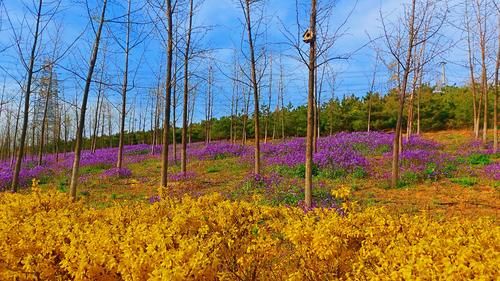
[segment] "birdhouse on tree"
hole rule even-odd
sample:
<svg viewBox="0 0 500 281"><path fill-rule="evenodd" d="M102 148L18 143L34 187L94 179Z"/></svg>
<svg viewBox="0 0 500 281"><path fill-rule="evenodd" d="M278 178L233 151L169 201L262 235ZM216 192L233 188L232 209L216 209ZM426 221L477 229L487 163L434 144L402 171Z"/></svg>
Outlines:
<svg viewBox="0 0 500 281"><path fill-rule="evenodd" d="M303 41L306 43L311 43L313 41L314 37L314 36L313 32L309 29L307 29L303 35Z"/></svg>

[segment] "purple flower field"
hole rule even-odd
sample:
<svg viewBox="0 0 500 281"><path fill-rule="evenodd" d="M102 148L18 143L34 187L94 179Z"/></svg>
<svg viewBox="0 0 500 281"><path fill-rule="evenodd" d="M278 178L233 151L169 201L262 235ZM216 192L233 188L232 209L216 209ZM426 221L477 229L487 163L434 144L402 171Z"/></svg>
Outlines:
<svg viewBox="0 0 500 281"><path fill-rule="evenodd" d="M393 134L381 132L359 132L347 133L343 132L330 136L319 138L317 152L313 154L315 166L320 173L336 173L342 175L347 175L357 172L361 172L375 178L388 178L392 152ZM476 157L470 163L484 163L484 172L497 181L500 177L499 172L500 168L498 163L490 163L491 149L485 148L478 142L474 142L453 154L446 153L440 144L414 135L408 141L404 140L401 156L401 170L403 175L413 175L412 177L422 179L436 179L442 177L451 177L456 170L461 158L466 164L469 158ZM275 167L295 169L300 168L305 163L305 138L294 138L283 142L270 142L261 146L263 163L269 168ZM253 145L232 144L226 141L216 141L206 145L202 143L188 144L188 160L214 160L232 157L240 157L243 163L249 163L253 161L254 154ZM57 161L55 155L45 155L43 164L39 167L28 155L23 163L20 177L21 186L29 185L32 178L42 178L50 175L70 171L73 161L73 153L60 154ZM127 178L132 176L132 172L125 167L120 170L113 168L117 158L117 148L98 149L95 153L87 150L82 152L80 167L96 166L104 170L100 178ZM159 159L162 146L156 146L152 155L151 146L144 144L127 146L124 149L124 164L137 163L150 158ZM12 167L10 161L2 161L0 165L0 191L8 188L12 179ZM247 179L264 186L269 186L280 179L276 176L268 176L252 175ZM194 178L198 175L191 172L186 174L173 174L169 176L171 181L181 181ZM169 150L169 162L173 163L172 146ZM462 170L470 169L465 165Z"/></svg>

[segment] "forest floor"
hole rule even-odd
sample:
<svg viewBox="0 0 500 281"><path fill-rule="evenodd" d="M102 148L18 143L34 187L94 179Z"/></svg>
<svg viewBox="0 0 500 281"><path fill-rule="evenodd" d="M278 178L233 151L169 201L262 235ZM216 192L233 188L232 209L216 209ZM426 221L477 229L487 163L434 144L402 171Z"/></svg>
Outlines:
<svg viewBox="0 0 500 281"><path fill-rule="evenodd" d="M456 167L452 176L410 181L398 188L390 188L387 177L362 176L358 177L350 175L342 177L315 177L313 197L318 201L328 201L331 191L342 187L350 190L350 200L354 201L362 208L373 206L382 206L395 214L414 214L425 212L439 218L454 217L475 217L488 216L496 218L499 213L500 181L483 170L486 165L493 165L499 162L498 154L491 154L486 161L467 161ZM303 196L302 178L295 173L280 173L280 183L275 185L272 191L259 185L248 183L254 180L251 174L253 167L252 161L244 161L240 156L229 156L218 159L189 159L187 169L190 175L169 181L168 196L179 197L186 195L195 197L216 192L231 200L256 200L265 205L298 205ZM137 162L128 164L127 168L131 171L131 176L124 178L115 177L105 178L98 176L108 168L101 165L84 167L81 174L85 180L79 184L79 197L90 206L98 208L138 202L148 203L158 192L161 164L158 154ZM440 153L457 156L472 140L472 134L467 131L443 131L423 134L422 138L440 144ZM68 173L60 173L42 181L41 186L45 189L56 189L67 193ZM387 161L383 162L380 155L369 158L373 171L387 174L389 167ZM168 168L171 175L180 175L179 155L177 163ZM274 174L274 169L266 167L263 174ZM177 152L180 156L180 145Z"/></svg>

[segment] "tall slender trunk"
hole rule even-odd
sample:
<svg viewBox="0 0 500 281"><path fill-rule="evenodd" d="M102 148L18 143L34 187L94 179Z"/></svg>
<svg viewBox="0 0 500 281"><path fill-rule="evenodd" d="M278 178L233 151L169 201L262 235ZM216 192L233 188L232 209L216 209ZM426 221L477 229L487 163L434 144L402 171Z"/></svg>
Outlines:
<svg viewBox="0 0 500 281"><path fill-rule="evenodd" d="M403 112L405 100L408 78L410 71L412 55L414 49L415 33L414 28L415 16L416 0L412 0L411 13L409 20L409 31L408 44L406 58L404 67L402 83L399 89L399 100L397 117L394 140L393 141L392 170L391 183L391 187L395 188L397 186L399 179L399 158L402 147L401 132Z"/></svg>
<svg viewBox="0 0 500 281"><path fill-rule="evenodd" d="M318 70L317 66L314 70L314 82L313 103L313 140L312 138L313 144L313 154L317 152L317 133L316 135L317 127L317 119L318 121L317 114L317 106L318 86Z"/></svg>
<svg viewBox="0 0 500 281"><path fill-rule="evenodd" d="M176 128L177 116L176 114L177 110L177 70L175 70L173 74L173 79L172 106L172 137L173 157L173 161L176 165L178 161L177 156L177 139L176 135L177 126ZM173 63L174 69L176 68L177 64L177 55Z"/></svg>
<svg viewBox="0 0 500 281"><path fill-rule="evenodd" d="M270 68L269 87L268 98L268 102L266 110L267 110L266 115L265 124L264 143L267 143L268 137L268 129L270 120L271 110L272 89L272 55L271 53L270 60Z"/></svg>
<svg viewBox="0 0 500 281"><path fill-rule="evenodd" d="M213 70L211 65L209 68L209 93L210 91L209 98L210 98L209 105L209 116L208 120L209 120L208 140L209 144L212 140L212 136L213 116L214 97L213 90Z"/></svg>
<svg viewBox="0 0 500 281"><path fill-rule="evenodd" d="M41 124L41 129L39 146L38 155L38 166L42 165L43 157L43 150L45 138L45 130L47 125L48 127L47 121L48 107L52 89L51 90L52 86L53 72L52 65L49 65L50 71L48 85L46 93L44 108L42 121Z"/></svg>
<svg viewBox="0 0 500 281"><path fill-rule="evenodd" d="M248 38L249 48L250 53L251 79L251 85L253 89L254 101L254 143L255 147L254 154L254 174L260 174L261 170L260 147L260 136L259 103L259 91L257 81L256 66L256 62L254 50L254 46L251 23L251 13L250 6L251 0L245 0L245 8L243 8L245 15L246 26Z"/></svg>
<svg viewBox="0 0 500 281"><path fill-rule="evenodd" d="M487 19L486 17L487 7L486 5L488 1L484 1L485 5L484 10L485 15L481 16L481 1L476 1L477 8L476 13L476 17L478 26L479 44L481 56L481 84L482 96L484 100L483 119L483 129L482 140L484 145L486 145L487 138L488 120L488 90L487 77L486 54L486 45L487 41L486 37Z"/></svg>
<svg viewBox="0 0 500 281"><path fill-rule="evenodd" d="M234 144L234 113L235 99L235 95L236 81L233 81L232 95L231 98L231 107L230 126L230 140L231 144Z"/></svg>
<svg viewBox="0 0 500 281"><path fill-rule="evenodd" d="M106 118L104 107L104 102L103 104L104 98L101 98L100 110L101 112L100 121L101 125L100 132L100 146L101 148L105 147L105 137L104 139L105 133L105 116Z"/></svg>
<svg viewBox="0 0 500 281"><path fill-rule="evenodd" d="M0 159L4 159L5 156L9 154L10 146L11 145L7 145L8 142L7 137L2 140L0 140ZM4 102L4 98L6 86L6 77L4 77L2 89L2 92L0 98L0 121L2 117L2 115ZM6 125L5 123L7 129L10 129L10 115L8 110L7 113L7 117L8 121ZM7 150L6 154L4 155L5 149L7 146Z"/></svg>
<svg viewBox="0 0 500 281"><path fill-rule="evenodd" d="M35 30L33 34L33 42L31 50L29 66L27 76L27 83L24 100L24 105L23 122L21 131L21 135L19 149L15 165L13 177L11 187L12 192L17 192L18 188L19 180L19 176L22 162L24 154L24 150L28 125L30 102L31 90L33 79L34 65L38 41L40 28L41 19L42 11L42 5L43 1L39 0L37 13L36 20L36 25Z"/></svg>
<svg viewBox="0 0 500 281"><path fill-rule="evenodd" d="M243 118L242 135L242 144L246 144L247 138L247 125L249 110L250 91L247 93L243 93L244 95L244 113L242 117Z"/></svg>
<svg viewBox="0 0 500 281"><path fill-rule="evenodd" d="M497 15L498 19L498 33L497 42L498 40L497 47L497 54L495 72L494 80L495 90L494 102L493 133L494 137L493 150L495 154L498 150L498 103L499 85L499 81L500 59L500 15Z"/></svg>
<svg viewBox="0 0 500 281"><path fill-rule="evenodd" d="M60 106L58 101L56 101L57 111L57 117L55 127L57 131L55 134L54 143L55 141L55 146L56 162L59 162L60 144L61 139L62 119L62 114Z"/></svg>
<svg viewBox="0 0 500 281"><path fill-rule="evenodd" d="M182 139L182 143L181 166L181 171L186 174L187 168L187 133L188 127L188 112L189 78L189 73L188 69L190 52L191 52L190 47L191 35L193 12L193 0L190 0L189 3L190 8L189 13L189 21L187 33L185 54L184 61L184 85L183 108L183 116Z"/></svg>
<svg viewBox="0 0 500 281"><path fill-rule="evenodd" d="M154 100L155 98L155 106L154 115L151 117L155 119L153 120L152 121L152 132L153 130L152 139L151 154L155 154L155 147L158 143L158 136L157 138L158 133L160 109L160 101L159 97L161 89L160 85L160 81L158 81L158 86L156 90Z"/></svg>
<svg viewBox="0 0 500 281"><path fill-rule="evenodd" d="M206 104L206 112L205 135L205 144L208 145L211 141L211 139L212 111L212 68L213 67L209 66L208 71L207 95Z"/></svg>
<svg viewBox="0 0 500 281"><path fill-rule="evenodd" d="M422 78L423 72L424 57L426 45L426 42L424 41L421 46L417 53L414 57L414 73L412 81L412 90L408 106L408 112L407 133L406 138L408 141L413 133L414 119L414 100L416 95L418 95L417 90L420 86L418 85ZM424 29L423 33L424 39L427 35L427 29ZM419 128L418 131L419 134Z"/></svg>
<svg viewBox="0 0 500 281"><path fill-rule="evenodd" d="M168 180L168 161L169 139L170 111L171 103L172 81L172 68L173 46L173 26L172 21L173 13L173 9L171 4L171 0L166 0L167 6L167 34L168 32L167 52L166 95L165 110L164 114L163 135L162 163L161 176L161 187L166 188Z"/></svg>
<svg viewBox="0 0 500 281"><path fill-rule="evenodd" d="M370 91L368 95L368 113L367 128L367 132L369 133L371 129L371 120L372 102L372 98L374 90L375 82L376 77L378 60L379 57L378 54L375 63L375 67L374 69L370 87Z"/></svg>
<svg viewBox="0 0 500 281"><path fill-rule="evenodd" d="M420 135L421 130L420 121L421 117L420 116L420 105L421 101L420 99L423 92L422 89L423 82L422 84L423 76L423 67L422 67L419 72L420 73L419 76L418 88L417 95L417 129L416 134L419 135Z"/></svg>
<svg viewBox="0 0 500 281"><path fill-rule="evenodd" d="M116 167L121 169L123 164L123 154L125 131L126 105L127 101L128 81L129 57L130 47L129 49L130 39L131 21L130 17L131 11L131 0L128 0L127 17L126 39L124 51L125 51L125 65L123 81L122 90L122 102L120 118L120 129L119 140L118 153Z"/></svg>
<svg viewBox="0 0 500 281"><path fill-rule="evenodd" d="M192 100L190 111L189 124L189 131L188 142L191 143L192 141L192 131L194 114L195 104L196 97L195 93L193 93L192 97L191 101ZM195 87L194 92L196 89Z"/></svg>
<svg viewBox="0 0 500 281"><path fill-rule="evenodd" d="M85 88L83 93L80 117L78 124L75 143L75 152L72 172L70 184L70 195L74 201L76 199L76 195L79 172L79 168L80 162L81 152L83 144L83 138L82 138L85 126L85 119L87 106L87 102L91 83L96 61L97 59L102 29L104 24L105 12L106 12L107 0L103 0L103 5L99 22L99 26L96 35L93 48L92 53L90 60L88 72L86 78Z"/></svg>
<svg viewBox="0 0 500 281"><path fill-rule="evenodd" d="M68 144L69 126L68 127L69 119L69 118L67 114L67 110L65 108L64 111L64 157L66 157L68 149L67 150Z"/></svg>
<svg viewBox="0 0 500 281"><path fill-rule="evenodd" d="M15 129L14 130L13 145L11 155L11 161L10 165L11 167L15 164L14 163L16 156L17 147L18 139L17 141L18 136L19 122L21 108L22 106L23 99L21 96L21 99L18 105L18 107L16 115Z"/></svg>
<svg viewBox="0 0 500 281"><path fill-rule="evenodd" d="M37 107L35 107L33 111L32 123L31 130L32 130L31 135L31 144L30 148L31 152L31 160L34 161L35 149L35 141L37 140L35 136L37 126L37 117L39 113L39 108Z"/></svg>
<svg viewBox="0 0 500 281"><path fill-rule="evenodd" d="M470 21L469 17L468 8L468 3L466 0L465 5L465 20L467 35L468 59L469 68L470 76L471 89L473 101L473 130L475 138L478 139L479 137L479 125L480 113L477 111L480 111L480 101L477 105L477 98L475 82L474 65L474 60L472 44L471 31Z"/></svg>
<svg viewBox="0 0 500 281"><path fill-rule="evenodd" d="M239 119L238 111L239 101L239 96L240 88L238 83L236 83L235 87L236 87L235 106L235 110L234 115L235 113L235 118L233 131L233 144L236 143L237 135L237 130L236 130ZM235 72L237 73L239 72ZM239 74L235 74L237 75Z"/></svg>
<svg viewBox="0 0 500 281"><path fill-rule="evenodd" d="M101 79L100 84L98 91L96 106L94 118L93 131L92 136L91 149L92 153L95 153L97 144L98 130L100 118L100 112L102 88L101 87L102 81Z"/></svg>
<svg viewBox="0 0 500 281"><path fill-rule="evenodd" d="M113 137L112 133L113 133L112 121L112 117L111 108L109 104L108 103L106 109L107 107L108 127L108 134L109 144L109 148L112 148L113 146Z"/></svg>
<svg viewBox="0 0 500 281"><path fill-rule="evenodd" d="M281 63L280 64L280 85L279 94L281 98L281 137L284 142L285 139L285 116L284 97L284 80L283 67Z"/></svg>
<svg viewBox="0 0 500 281"><path fill-rule="evenodd" d="M94 118L93 135L92 143L91 147L92 153L95 153L97 142L98 129L100 116L100 111L102 111L102 102L103 98L101 98L103 94L103 87L102 87L104 71L105 60L105 56L102 62L102 66L100 75L100 79L98 88L98 92L96 106L96 110Z"/></svg>
<svg viewBox="0 0 500 281"><path fill-rule="evenodd" d="M6 127L7 125L7 130L5 139L5 143L4 148L5 146L5 152L2 158L4 159L8 159L10 155L11 139L11 128L12 116L12 112L8 112L7 115L7 122Z"/></svg>
<svg viewBox="0 0 500 281"><path fill-rule="evenodd" d="M414 110L414 100L417 84L418 75L418 71L415 71L414 74L412 81L412 89L410 95L408 104L407 129L406 136L406 140L409 140L413 132L413 128Z"/></svg>
<svg viewBox="0 0 500 281"><path fill-rule="evenodd" d="M313 158L314 124L314 99L315 81L316 59L316 13L317 1L313 0L311 2L311 10L309 31L311 32L312 36L310 41L309 62L308 68L309 72L308 89L308 97L307 120L306 154L305 173L305 206L309 209L312 205L312 178Z"/></svg>
<svg viewBox="0 0 500 281"><path fill-rule="evenodd" d="M315 119L316 125L315 135L316 134L314 145L314 152L317 152L318 148L318 141L321 136L321 95L323 87L324 76L325 72L326 64L324 64L321 73L321 77L320 77L318 86L316 92L317 92L315 108L316 116L316 121ZM318 80L318 78L315 79Z"/></svg>

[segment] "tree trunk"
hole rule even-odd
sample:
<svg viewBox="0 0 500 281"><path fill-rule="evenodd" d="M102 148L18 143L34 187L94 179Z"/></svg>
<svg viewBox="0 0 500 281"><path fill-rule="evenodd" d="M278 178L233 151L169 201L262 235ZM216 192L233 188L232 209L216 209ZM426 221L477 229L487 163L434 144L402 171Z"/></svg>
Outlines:
<svg viewBox="0 0 500 281"><path fill-rule="evenodd" d="M260 153L260 141L259 100L259 94L257 81L256 70L256 61L254 51L254 45L252 33L251 22L251 15L250 6L251 0L245 0L246 10L244 7L245 14L246 26L249 44L251 73L251 84L253 89L254 99L254 141L255 145L254 156L254 174L260 174L261 170Z"/></svg>
<svg viewBox="0 0 500 281"><path fill-rule="evenodd" d="M319 80L319 85L316 91L317 94L316 99L315 109L316 115L316 121L315 119L316 125L315 135L316 134L314 145L314 152L318 152L318 141L321 136L321 96L323 85L326 64L324 64L321 72L321 76ZM318 80L317 76L315 80Z"/></svg>
<svg viewBox="0 0 500 281"><path fill-rule="evenodd" d="M279 94L281 98L281 137L283 142L285 139L285 117L284 98L284 81L283 66L281 63L281 56L280 59L280 85Z"/></svg>
<svg viewBox="0 0 500 281"><path fill-rule="evenodd" d="M314 68L314 82L313 103L313 150L313 154L317 152L317 133L316 135L317 127L317 120L318 122L317 113L317 105L318 85L318 68Z"/></svg>
<svg viewBox="0 0 500 281"><path fill-rule="evenodd" d="M43 150L45 138L45 132L46 124L48 127L47 120L48 108L51 92L52 83L53 75L52 65L49 65L50 69L49 82L46 94L44 107L43 116L41 124L41 129L39 146L38 155L38 166L42 165L43 155Z"/></svg>
<svg viewBox="0 0 500 281"><path fill-rule="evenodd" d="M19 149L15 165L13 177L11 187L12 192L17 192L18 188L19 180L19 176L22 162L24 154L24 150L28 125L30 103L30 99L34 68L34 64L39 36L39 31L41 20L42 10L42 0L39 0L36 20L36 24L35 31L33 35L33 44L31 50L29 66L27 76L27 85L24 100L24 105L23 122L21 131L21 135Z"/></svg>
<svg viewBox="0 0 500 281"><path fill-rule="evenodd" d="M375 63L375 67L373 73L372 79L370 87L370 91L368 95L368 113L367 128L367 132L370 133L371 125L371 119L372 101L372 97L374 89L376 76L377 71L378 57L379 59L378 54Z"/></svg>
<svg viewBox="0 0 500 281"><path fill-rule="evenodd" d="M76 195L79 172L79 168L80 162L81 152L83 144L83 138L82 138L85 126L85 121L87 102L91 83L96 61L97 59L102 29L103 27L107 3L107 0L103 0L103 7L101 12L101 16L99 20L99 26L96 35L91 57L84 90L83 95L81 108L80 117L78 124L76 136L75 152L70 185L70 195L74 201L76 199Z"/></svg>
<svg viewBox="0 0 500 281"><path fill-rule="evenodd" d="M15 127L13 141L13 146L11 154L11 161L10 165L11 167L14 165L14 161L16 156L17 146L17 141L19 125L20 113L22 105L23 100L21 96L21 101L19 102L16 117Z"/></svg>
<svg viewBox="0 0 500 281"><path fill-rule="evenodd" d="M272 89L272 54L270 57L270 74L268 100L268 104L266 110L267 110L266 115L265 124L264 143L267 143L268 137L268 129L270 120L271 110Z"/></svg>
<svg viewBox="0 0 500 281"><path fill-rule="evenodd" d="M176 114L177 102L177 70L175 70L173 74L173 82L172 89L173 87L172 98L172 139L173 155L173 159L174 165L178 163L177 156L177 146L176 131L177 129L176 124L177 118ZM177 55L173 63L174 69L176 68L177 64Z"/></svg>
<svg viewBox="0 0 500 281"><path fill-rule="evenodd" d="M192 139L192 124L194 116L195 102L196 97L195 93L193 93L192 98L191 108L189 114L190 112L189 123L189 131L188 142L191 143ZM196 88L193 90L196 91Z"/></svg>
<svg viewBox="0 0 500 281"><path fill-rule="evenodd" d="M499 81L500 59L500 15L498 15L498 34L497 41L498 39L497 48L497 54L494 81L495 88L494 107L493 133L494 137L493 150L495 154L498 150L498 103Z"/></svg>
<svg viewBox="0 0 500 281"><path fill-rule="evenodd" d="M316 8L317 4L316 0L312 0L311 4L310 27L309 31L312 33L312 37L310 41L309 62L308 68L309 72L308 89L308 98L307 121L306 153L305 174L305 205L308 209L312 207L312 174L313 158L314 124L314 98L315 80L316 58Z"/></svg>
<svg viewBox="0 0 500 281"><path fill-rule="evenodd" d="M99 114L102 109L102 99L104 98L101 98L103 90L102 87L104 70L105 60L105 56L103 59L101 73L100 78L100 82L98 88L98 92L96 106L96 110L94 118L93 135L92 143L91 147L92 153L95 153L96 148L97 144L97 133L99 124L100 114Z"/></svg>
<svg viewBox="0 0 500 281"><path fill-rule="evenodd" d="M408 45L406 59L404 68L403 77L401 85L399 89L399 101L395 134L393 142L392 169L391 183L391 187L395 188L397 186L399 179L399 159L401 148L401 132L403 112L405 100L408 78L410 71L412 54L414 47L415 33L414 29L415 13L416 0L413 0L411 6L411 15L409 19L409 31Z"/></svg>
<svg viewBox="0 0 500 281"><path fill-rule="evenodd" d="M192 27L193 9L193 0L190 0L189 3L190 7L189 14L189 21L187 33L185 54L184 61L184 85L183 108L183 116L182 139L182 143L181 166L181 171L186 174L187 168L187 141L188 119L188 107L189 81L188 68L190 52L191 31Z"/></svg>
<svg viewBox="0 0 500 281"><path fill-rule="evenodd" d="M171 100L172 82L172 68L173 46L173 23L172 25L173 9L171 4L171 0L166 0L167 6L167 21L168 19L167 28L168 36L167 49L166 92L165 113L164 111L163 138L162 160L161 181L161 187L166 188L168 180L168 165L169 135L170 113Z"/></svg>
<svg viewBox="0 0 500 281"><path fill-rule="evenodd" d="M231 107L230 126L230 140L231 144L234 144L234 111L235 99L235 95L236 81L233 81L232 95L231 98Z"/></svg>
<svg viewBox="0 0 500 281"><path fill-rule="evenodd" d="M124 48L125 54L125 65L123 82L122 89L122 104L120 118L120 129L118 150L118 154L116 166L119 169L121 169L123 165L123 153L125 132L126 108L127 99L128 81L129 56L129 50L131 22L130 16L131 10L131 0L128 0L127 19L127 23L125 49Z"/></svg>
<svg viewBox="0 0 500 281"><path fill-rule="evenodd" d="M242 133L242 144L245 145L247 140L247 125L249 110L250 90L247 95L244 92L244 108L245 106L243 117L242 115L243 120Z"/></svg>
<svg viewBox="0 0 500 281"><path fill-rule="evenodd" d="M235 113L234 111L235 117L235 122L233 130L233 144L237 143L236 142L237 136L237 129L236 131L238 121L239 121L238 109L239 101L239 96L240 88L238 83L235 83L236 90L235 103ZM238 72L236 72L236 75L238 75Z"/></svg>
<svg viewBox="0 0 500 281"><path fill-rule="evenodd" d="M486 24L487 20L486 15L482 16L481 15L481 5L482 1L477 0L476 3L477 8L476 12L476 16L478 27L479 44L481 56L481 84L482 96L484 100L483 119L483 133L482 137L483 145L486 145L487 138L488 112L488 89L487 78L486 55L486 42L487 44L486 31L487 26ZM487 7L486 5L488 1L484 1L485 5L484 9L485 15L486 13ZM478 121L478 128L479 126L479 119Z"/></svg>

